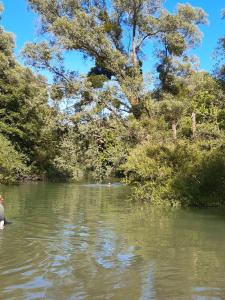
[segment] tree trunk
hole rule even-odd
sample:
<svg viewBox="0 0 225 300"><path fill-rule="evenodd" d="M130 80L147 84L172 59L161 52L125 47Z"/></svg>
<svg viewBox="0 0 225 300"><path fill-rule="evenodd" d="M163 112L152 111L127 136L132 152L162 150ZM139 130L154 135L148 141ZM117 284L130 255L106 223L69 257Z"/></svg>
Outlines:
<svg viewBox="0 0 225 300"><path fill-rule="evenodd" d="M173 140L176 141L177 139L177 125L174 121L172 124L173 138Z"/></svg>
<svg viewBox="0 0 225 300"><path fill-rule="evenodd" d="M196 114L194 111L192 114L192 137L195 138L196 136Z"/></svg>
<svg viewBox="0 0 225 300"><path fill-rule="evenodd" d="M131 111L133 115L137 120L141 118L142 112L142 106L138 101L135 105L133 102L132 106Z"/></svg>
<svg viewBox="0 0 225 300"><path fill-rule="evenodd" d="M136 34L137 34L136 30L137 32L137 22L136 7L134 7L133 23L132 42L132 52L131 56L133 64L135 67L137 64L137 48L136 50L137 43L136 38L137 40Z"/></svg>
<svg viewBox="0 0 225 300"><path fill-rule="evenodd" d="M132 61L134 66L137 66L138 61L137 60L136 45L136 43L135 38L132 43Z"/></svg>

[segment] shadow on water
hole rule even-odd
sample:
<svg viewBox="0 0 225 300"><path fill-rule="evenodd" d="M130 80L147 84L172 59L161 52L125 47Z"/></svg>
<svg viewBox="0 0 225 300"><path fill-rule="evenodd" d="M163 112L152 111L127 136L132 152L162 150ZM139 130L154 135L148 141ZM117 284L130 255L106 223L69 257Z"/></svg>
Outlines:
<svg viewBox="0 0 225 300"><path fill-rule="evenodd" d="M1 191L7 199L5 204L7 216L14 223L0 232L0 294L2 299L113 299L117 300L150 299L185 299L225 299L225 256L224 252L225 240L224 230L225 224L225 209L190 210L172 209L168 210L154 209L147 206L137 207L125 200L130 196L128 187L117 184L108 185L84 184L47 184L40 183L9 187L1 187Z"/></svg>

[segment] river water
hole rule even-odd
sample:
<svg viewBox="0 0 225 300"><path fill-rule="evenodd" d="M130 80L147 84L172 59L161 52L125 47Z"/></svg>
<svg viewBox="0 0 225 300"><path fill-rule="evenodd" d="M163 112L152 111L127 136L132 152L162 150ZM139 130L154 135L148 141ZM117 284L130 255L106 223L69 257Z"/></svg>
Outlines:
<svg viewBox="0 0 225 300"><path fill-rule="evenodd" d="M123 185L114 184L110 186L89 184L49 184L39 183L6 187L0 186L0 192L6 197L5 206L6 216L13 223L0 232L0 299L6 300L47 299L61 300L74 299L103 300L107 299L124 300L142 300L157 299L161 300L210 299L225 299L225 209L205 209L197 210L173 209L167 210L136 206L128 201L129 189Z"/></svg>

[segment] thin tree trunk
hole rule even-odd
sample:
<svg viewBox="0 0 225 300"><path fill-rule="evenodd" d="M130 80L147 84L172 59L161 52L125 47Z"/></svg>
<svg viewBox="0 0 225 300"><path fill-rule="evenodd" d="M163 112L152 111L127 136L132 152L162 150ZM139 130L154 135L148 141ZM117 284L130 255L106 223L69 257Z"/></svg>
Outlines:
<svg viewBox="0 0 225 300"><path fill-rule="evenodd" d="M136 14L135 10L136 12L136 7L134 7L133 23L132 38L132 60L135 67L137 64L137 54L136 50L137 52L136 45L137 47L136 41L137 43L136 39L137 29L136 17L137 18Z"/></svg>
<svg viewBox="0 0 225 300"><path fill-rule="evenodd" d="M177 125L174 121L172 124L173 138L173 140L176 141L177 137Z"/></svg>
<svg viewBox="0 0 225 300"><path fill-rule="evenodd" d="M139 102L138 99L133 99L137 101L138 102L134 104L134 102L131 109L131 111L136 119L140 119L142 114L142 106Z"/></svg>
<svg viewBox="0 0 225 300"><path fill-rule="evenodd" d="M132 44L132 60L135 67L137 64L137 59L136 46L136 42L134 37Z"/></svg>
<svg viewBox="0 0 225 300"><path fill-rule="evenodd" d="M195 138L196 136L196 114L194 111L192 114L192 137Z"/></svg>

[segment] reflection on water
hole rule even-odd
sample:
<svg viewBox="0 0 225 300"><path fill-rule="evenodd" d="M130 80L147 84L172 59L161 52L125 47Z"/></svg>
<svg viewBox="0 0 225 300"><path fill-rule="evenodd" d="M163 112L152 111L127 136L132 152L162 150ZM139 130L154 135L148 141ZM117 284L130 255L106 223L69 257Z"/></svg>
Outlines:
<svg viewBox="0 0 225 300"><path fill-rule="evenodd" d="M0 191L7 199L5 204L8 219L13 221L12 225L7 226L0 234L0 299L89 299L142 300L157 299L161 300L192 299L225 299L225 254L224 250L225 242L225 210L164 210L145 208L137 208L127 201L129 191L127 187L115 184L107 185L43 184L27 184L13 187L1 187Z"/></svg>

